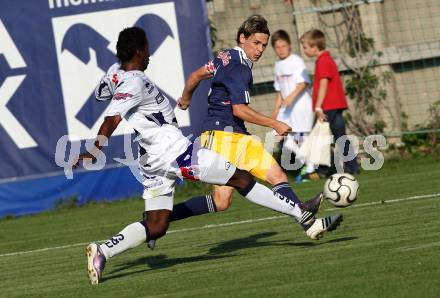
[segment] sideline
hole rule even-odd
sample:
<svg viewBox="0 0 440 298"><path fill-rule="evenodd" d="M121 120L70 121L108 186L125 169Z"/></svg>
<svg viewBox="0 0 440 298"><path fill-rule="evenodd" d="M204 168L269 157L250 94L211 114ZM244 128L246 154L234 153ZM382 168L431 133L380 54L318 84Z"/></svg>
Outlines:
<svg viewBox="0 0 440 298"><path fill-rule="evenodd" d="M216 228L229 226L243 224L279 219L287 217L287 215L279 215L281 216L276 216L254 219L245 220L234 222L225 223L219 224L214 224L206 225L199 227L181 229L173 230L168 231L167 234L179 233L193 231ZM436 194L422 195L409 197L405 198L388 200L384 200L360 204L356 204L350 207L350 209L364 207L393 203L397 203L406 201L426 199L440 197L440 193L434 193ZM60 246L43 248L34 250L13 252L13 253L0 254L0 257L15 256L36 253L62 249L76 247L81 246L85 246L91 242L85 242L83 243L78 243ZM341 208L328 208L323 211L330 211L341 210ZM409 248L406 250L415 249L419 249L418 248ZM106 240L101 240L96 242L102 242Z"/></svg>

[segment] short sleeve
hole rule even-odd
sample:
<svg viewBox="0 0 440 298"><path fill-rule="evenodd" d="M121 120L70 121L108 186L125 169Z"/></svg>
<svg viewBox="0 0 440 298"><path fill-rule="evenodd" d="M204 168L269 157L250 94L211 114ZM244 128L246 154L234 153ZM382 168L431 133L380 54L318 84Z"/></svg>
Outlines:
<svg viewBox="0 0 440 298"><path fill-rule="evenodd" d="M295 74L295 82L298 83L310 83L310 79L307 70L306 65L303 59L299 57L298 58L296 62L295 71L294 76Z"/></svg>
<svg viewBox="0 0 440 298"><path fill-rule="evenodd" d="M114 88L112 83L108 77L104 76L96 87L95 90L95 98L99 101L104 101L112 99L114 92Z"/></svg>
<svg viewBox="0 0 440 298"><path fill-rule="evenodd" d="M123 117L132 109L139 105L142 99L143 82L142 78L134 77L121 82L116 88L115 92L109 105L105 113L105 116L114 116L118 114Z"/></svg>
<svg viewBox="0 0 440 298"><path fill-rule="evenodd" d="M334 67L332 63L329 59L321 59L317 65L317 71L319 74L319 79L328 78L328 79L332 79L334 75L332 74L334 73L333 70Z"/></svg>
<svg viewBox="0 0 440 298"><path fill-rule="evenodd" d="M251 71L246 65L236 63L224 68L224 72L223 83L227 90L230 96L231 104L246 104L250 103L249 87L251 80Z"/></svg>

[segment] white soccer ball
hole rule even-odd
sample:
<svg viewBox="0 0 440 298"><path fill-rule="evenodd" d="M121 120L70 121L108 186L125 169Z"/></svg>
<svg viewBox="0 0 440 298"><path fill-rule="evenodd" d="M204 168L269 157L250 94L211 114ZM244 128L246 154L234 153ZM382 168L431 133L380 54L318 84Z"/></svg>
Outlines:
<svg viewBox="0 0 440 298"><path fill-rule="evenodd" d="M325 198L329 200L334 206L339 207L346 207L351 205L357 199L359 188L359 184L355 177L351 175L346 173L340 174L334 174L327 179L324 186L324 194Z"/></svg>

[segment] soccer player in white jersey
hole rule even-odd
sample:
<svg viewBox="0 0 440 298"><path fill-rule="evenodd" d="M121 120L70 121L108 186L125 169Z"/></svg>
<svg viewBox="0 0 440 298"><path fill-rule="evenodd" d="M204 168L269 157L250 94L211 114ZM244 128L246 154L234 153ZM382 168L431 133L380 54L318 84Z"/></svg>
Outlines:
<svg viewBox="0 0 440 298"><path fill-rule="evenodd" d="M178 128L172 108L167 99L144 74L149 62L148 42L144 31L136 26L122 30L117 41L117 56L121 62L112 66L96 88L95 95L100 100L111 100L92 151L81 154L74 163L77 167L80 161L95 160L105 140L109 138L124 117L137 133L141 157L139 158L140 170L143 177L145 209L146 215L142 221L133 223L127 226L120 232L102 244L92 243L87 246L86 251L88 262L87 267L90 283L99 284L105 264L110 258L142 243L162 237L168 228L170 215L172 211L175 180L181 178L197 180L208 183L234 187L242 195L252 201L270 200L279 201L274 195L271 190L256 182L248 172L238 169L224 158L212 151L193 144L184 137ZM296 204L283 204L283 213L291 215L304 224L310 224L310 237L319 238L322 233L329 230L329 226L323 227L323 220L315 220L314 215L318 212L319 205L310 204L306 218ZM325 218L332 221L331 228L335 229L342 219L342 215L337 215L332 218Z"/></svg>
<svg viewBox="0 0 440 298"><path fill-rule="evenodd" d="M271 44L275 52L280 59L275 63L274 70L275 77L274 82L274 87L277 92L272 118L286 123L292 127L292 132L288 133L284 140L283 146L290 152L297 154L300 146L310 133L314 120L314 114L312 108L312 99L308 87L310 83L305 63L302 58L291 53L291 43L290 38L287 32L283 30L278 30L271 36ZM318 174L314 171L315 165L307 161L301 160L306 163L305 171L298 177L297 181L315 180L319 179Z"/></svg>

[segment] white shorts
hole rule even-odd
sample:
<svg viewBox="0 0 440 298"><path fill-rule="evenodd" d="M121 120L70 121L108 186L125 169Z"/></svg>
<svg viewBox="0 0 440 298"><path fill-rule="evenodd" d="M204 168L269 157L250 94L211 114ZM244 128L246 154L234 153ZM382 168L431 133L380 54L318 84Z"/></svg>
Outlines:
<svg viewBox="0 0 440 298"><path fill-rule="evenodd" d="M149 172L142 167L141 173L144 187L143 197L145 201L145 211L165 209L169 210L173 210L173 201L176 179L186 179L204 182L210 184L225 185L236 171L236 167L224 158L213 151L191 145L187 150L176 159L176 161L169 165L168 169L162 169L161 171Z"/></svg>

